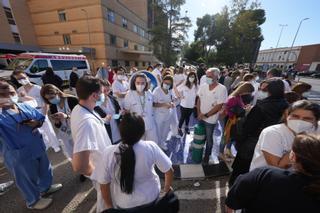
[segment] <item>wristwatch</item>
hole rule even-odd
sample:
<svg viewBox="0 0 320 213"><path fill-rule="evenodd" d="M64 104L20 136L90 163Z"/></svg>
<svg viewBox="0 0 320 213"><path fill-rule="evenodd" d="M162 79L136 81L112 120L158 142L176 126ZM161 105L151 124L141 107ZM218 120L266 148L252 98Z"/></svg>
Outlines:
<svg viewBox="0 0 320 213"><path fill-rule="evenodd" d="M204 115L207 119L209 117L208 114L208 113L204 114Z"/></svg>

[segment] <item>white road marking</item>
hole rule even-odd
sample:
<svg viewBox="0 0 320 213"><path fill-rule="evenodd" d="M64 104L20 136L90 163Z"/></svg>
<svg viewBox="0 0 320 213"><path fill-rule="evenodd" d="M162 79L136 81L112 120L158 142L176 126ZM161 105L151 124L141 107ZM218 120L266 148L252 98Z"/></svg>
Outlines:
<svg viewBox="0 0 320 213"><path fill-rule="evenodd" d="M92 186L89 190L77 193L74 197L62 211L62 213L66 213L74 211L85 199L94 189Z"/></svg>
<svg viewBox="0 0 320 213"><path fill-rule="evenodd" d="M223 194L219 194L218 196L217 191L217 189L210 189L208 190L179 190L175 191L175 193L178 197L179 199L184 200L211 200L216 198L220 199L221 196L226 196ZM218 189L218 191L219 193L222 191L223 192L227 189L225 187Z"/></svg>

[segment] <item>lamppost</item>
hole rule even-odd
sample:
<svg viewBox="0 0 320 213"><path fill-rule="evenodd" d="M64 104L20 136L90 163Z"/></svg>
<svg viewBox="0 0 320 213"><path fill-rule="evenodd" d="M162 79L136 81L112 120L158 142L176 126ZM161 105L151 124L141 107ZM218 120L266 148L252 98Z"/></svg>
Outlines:
<svg viewBox="0 0 320 213"><path fill-rule="evenodd" d="M281 29L277 43L275 48L272 54L271 62L273 62L274 57L274 53L275 54L279 44L282 34L284 27L287 27L289 25L285 24L280 24L278 25L282 28Z"/></svg>
<svg viewBox="0 0 320 213"><path fill-rule="evenodd" d="M288 53L285 63L283 67L283 71L285 71L287 63L288 63L289 57L292 50L297 36L301 26L302 22L311 18L305 18L301 20L299 24L298 28L294 37L294 39L291 46L289 51L288 52Z"/></svg>
<svg viewBox="0 0 320 213"><path fill-rule="evenodd" d="M90 54L91 61L92 65L91 69L92 69L91 71L95 70L94 69L94 62L92 49L91 44L91 37L89 25L89 20L88 13L85 9L81 9L81 11L83 11L85 13L86 17L87 27L87 31L89 40Z"/></svg>

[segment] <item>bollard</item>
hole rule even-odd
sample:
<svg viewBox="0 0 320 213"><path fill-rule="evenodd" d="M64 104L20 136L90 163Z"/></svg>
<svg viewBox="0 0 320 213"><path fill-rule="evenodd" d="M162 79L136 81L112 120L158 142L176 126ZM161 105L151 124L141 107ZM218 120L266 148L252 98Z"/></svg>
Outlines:
<svg viewBox="0 0 320 213"><path fill-rule="evenodd" d="M197 163L201 163L203 154L203 150L205 143L205 129L204 125L198 124L197 124L194 129L194 139L192 145L192 158L193 162Z"/></svg>

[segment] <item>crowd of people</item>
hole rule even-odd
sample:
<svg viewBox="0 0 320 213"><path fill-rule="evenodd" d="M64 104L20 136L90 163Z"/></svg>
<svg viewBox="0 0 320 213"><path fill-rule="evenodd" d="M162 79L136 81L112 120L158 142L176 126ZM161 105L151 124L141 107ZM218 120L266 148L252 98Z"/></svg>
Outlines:
<svg viewBox="0 0 320 213"><path fill-rule="evenodd" d="M191 133L194 123L190 123L191 118L205 129L205 146L202 163L209 165L214 143L220 143L220 158L227 161L231 159L233 168L229 181L230 191L226 201L227 211L245 209L249 212L274 212L282 202L293 202L290 207L293 211L305 208L311 211L319 209L320 183L320 161L319 157L320 139L313 134L319 134L320 106L307 100L312 87L310 84L293 82L282 76L282 72L275 68L268 71L266 76L243 68L231 69L207 68L203 63L197 68L187 67L165 67L161 64L148 67L146 72L151 73L157 83L153 86L150 78L145 73L133 68L128 72L123 66L112 69L108 66L104 65L99 68L95 76L88 74L79 76L75 67L71 73L69 88L64 88L62 83L50 67L42 78L43 86L32 84L28 76L22 71L18 69L13 72L10 82L0 80L0 145L5 165L10 172L28 207L32 209L46 209L53 201L48 195L62 189L62 184L52 184L52 170L46 151L50 147L56 152L62 151L72 165L73 171L79 174L81 182L90 179L97 192L97 212L114 212L118 209L134 212L176 212L179 208L172 189L173 175L172 162L167 155L169 136L180 138ZM163 189L164 195L159 198L161 190L160 179L155 171L154 166L164 173L165 179ZM221 141L216 141L215 132L219 128L222 132ZM279 188L282 193L274 193ZM288 190L290 196L285 196Z"/></svg>

